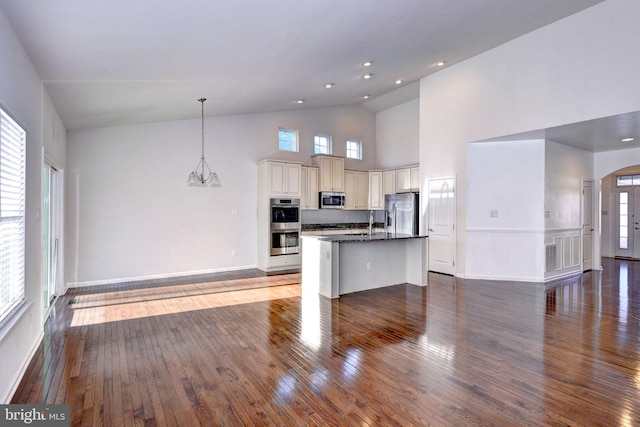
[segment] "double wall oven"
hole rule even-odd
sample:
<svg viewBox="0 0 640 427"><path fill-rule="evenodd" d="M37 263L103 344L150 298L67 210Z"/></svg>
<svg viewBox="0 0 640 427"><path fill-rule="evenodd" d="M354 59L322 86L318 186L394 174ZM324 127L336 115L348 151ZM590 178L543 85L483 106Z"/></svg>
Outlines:
<svg viewBox="0 0 640 427"><path fill-rule="evenodd" d="M300 213L300 199L296 198L272 198L270 202L271 224L270 233L271 231L271 256L281 255L298 254L300 251L300 234L301 230Z"/></svg>

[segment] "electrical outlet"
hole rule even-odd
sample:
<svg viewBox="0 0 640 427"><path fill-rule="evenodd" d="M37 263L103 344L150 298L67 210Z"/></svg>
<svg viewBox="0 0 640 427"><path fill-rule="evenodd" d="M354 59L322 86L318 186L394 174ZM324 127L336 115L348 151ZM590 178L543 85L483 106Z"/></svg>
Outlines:
<svg viewBox="0 0 640 427"><path fill-rule="evenodd" d="M237 216L238 214L238 210L236 209L232 209L231 211L231 215L233 216Z"/></svg>
<svg viewBox="0 0 640 427"><path fill-rule="evenodd" d="M234 249L231 250L231 255L234 256L236 256L236 250Z"/></svg>
<svg viewBox="0 0 640 427"><path fill-rule="evenodd" d="M498 210L491 210L490 213L490 217L498 217Z"/></svg>
<svg viewBox="0 0 640 427"><path fill-rule="evenodd" d="M367 270L371 270L371 262L368 261L366 264L366 266Z"/></svg>

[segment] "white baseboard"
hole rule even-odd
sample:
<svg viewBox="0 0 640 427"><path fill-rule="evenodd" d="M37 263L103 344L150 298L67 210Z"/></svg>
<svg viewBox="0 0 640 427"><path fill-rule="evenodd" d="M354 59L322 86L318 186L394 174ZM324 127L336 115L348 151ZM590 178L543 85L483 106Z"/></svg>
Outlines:
<svg viewBox="0 0 640 427"><path fill-rule="evenodd" d="M110 279L99 280L79 282L71 282L66 284L66 288L75 288L114 284L126 282L131 282L162 279L191 276L232 271L236 271L257 268L254 264L247 266L242 266L193 271L162 274L131 277L125 277Z"/></svg>
<svg viewBox="0 0 640 427"><path fill-rule="evenodd" d="M502 281L525 282L535 283L539 283L541 284L545 283L545 279L543 278L524 277L516 276L506 276L508 277L502 276L498 277L494 276L469 275L468 275L463 278L470 280L481 280Z"/></svg>

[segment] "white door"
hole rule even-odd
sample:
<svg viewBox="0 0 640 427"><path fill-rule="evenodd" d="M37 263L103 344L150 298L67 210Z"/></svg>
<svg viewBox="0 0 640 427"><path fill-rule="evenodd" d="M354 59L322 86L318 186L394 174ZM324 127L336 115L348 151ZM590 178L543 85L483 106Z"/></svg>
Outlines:
<svg viewBox="0 0 640 427"><path fill-rule="evenodd" d="M446 274L453 275L455 271L455 179L453 178L445 178L441 179L430 179L428 182L428 204L427 208L428 212L428 247L429 269L431 271Z"/></svg>
<svg viewBox="0 0 640 427"><path fill-rule="evenodd" d="M589 180L583 180L583 207L582 214L583 218L582 225L582 237L583 259L583 269L584 271L592 269L593 239L593 182Z"/></svg>
<svg viewBox="0 0 640 427"><path fill-rule="evenodd" d="M616 227L615 256L640 259L640 187L627 186L629 187L618 188L615 193L616 197Z"/></svg>
<svg viewBox="0 0 640 427"><path fill-rule="evenodd" d="M61 205L60 178L61 174L52 164L45 160L43 171L42 228L42 249L43 253L42 260L42 305L43 315L46 317L52 301L54 297L60 293L59 290L60 285L58 282L59 277L60 253L60 237Z"/></svg>

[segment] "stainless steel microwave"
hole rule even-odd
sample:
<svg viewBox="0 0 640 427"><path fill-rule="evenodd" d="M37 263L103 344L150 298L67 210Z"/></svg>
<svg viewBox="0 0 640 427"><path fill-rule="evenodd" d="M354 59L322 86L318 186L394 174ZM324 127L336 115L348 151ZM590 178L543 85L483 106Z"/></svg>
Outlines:
<svg viewBox="0 0 640 427"><path fill-rule="evenodd" d="M324 208L341 209L345 207L345 193L341 192L320 192L319 197L319 202L320 208Z"/></svg>

